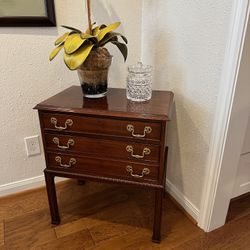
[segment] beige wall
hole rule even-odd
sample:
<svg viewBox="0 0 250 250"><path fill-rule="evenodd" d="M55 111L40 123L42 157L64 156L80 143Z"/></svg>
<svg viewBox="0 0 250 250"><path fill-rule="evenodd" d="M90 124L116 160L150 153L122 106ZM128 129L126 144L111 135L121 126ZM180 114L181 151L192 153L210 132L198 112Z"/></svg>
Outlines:
<svg viewBox="0 0 250 250"><path fill-rule="evenodd" d="M231 10L233 0L222 0L218 1L210 0L203 1L187 0L144 0L143 23L143 38L142 55L145 61L153 65L155 69L154 84L154 88L159 89L170 89L175 93L176 107L169 135L170 152L168 171L168 179L179 192L182 195L188 199L199 210L206 165L206 164L213 121L220 81L225 48L227 40Z"/></svg>
<svg viewBox="0 0 250 250"><path fill-rule="evenodd" d="M65 31L63 28L0 28L0 143L0 164L1 168L0 179L0 192L4 184L10 183L41 175L44 168L44 159L43 155L27 158L24 146L24 137L31 136L39 133L39 126L37 112L32 110L35 105L44 99L73 84L78 85L79 83L76 72L70 72L63 63L62 57L58 56L51 64L48 60L48 56L53 47L53 44L58 35ZM135 62L140 56L141 34L141 1L133 1L133 8L131 8L131 1L123 0L94 0L95 4L93 12L98 16L98 21L107 23L121 20L123 24L120 30L127 36L129 41L130 55L127 64ZM83 0L55 0L56 7L58 27L63 24L82 28L86 28L86 22L83 17L85 13ZM111 72L111 86L121 87L125 87L126 66L121 55L116 48L109 49L114 56Z"/></svg>
<svg viewBox="0 0 250 250"><path fill-rule="evenodd" d="M120 30L125 33L129 40L130 56L127 65L135 62L142 56L144 61L153 64L155 70L154 89L170 89L175 92L176 100L176 114L173 118L170 132L170 154L168 174L168 178L178 190L188 198L199 209L206 162L218 91L231 10L232 0L222 0L218 1L210 0L203 1L189 0L147 0L141 1L123 0L94 0L94 12L98 22L112 22L119 19L124 23ZM53 63L48 63L48 56L55 38L65 30L61 28L0 28L0 74L1 78L0 91L0 137L1 141L0 148L1 165L0 186L1 191L1 185L41 175L44 167L44 156L39 156L28 158L25 153L23 137L39 134L39 125L36 111L32 110L36 103L73 84L78 84L77 73L68 71L64 65L61 58L56 58ZM56 6L58 25L64 24L79 27L86 27L86 21L83 21L84 9L83 0L56 0ZM126 67L123 62L122 57L113 47L111 51L114 56L114 62L112 66L109 85L117 87L125 87Z"/></svg>

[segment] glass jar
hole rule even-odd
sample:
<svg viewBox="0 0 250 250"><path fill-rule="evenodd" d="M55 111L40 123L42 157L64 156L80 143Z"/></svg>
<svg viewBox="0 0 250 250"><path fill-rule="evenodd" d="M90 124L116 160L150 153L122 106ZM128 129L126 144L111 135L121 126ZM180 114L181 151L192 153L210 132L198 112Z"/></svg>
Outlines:
<svg viewBox="0 0 250 250"><path fill-rule="evenodd" d="M128 68L129 73L127 79L127 99L138 102L141 102L150 100L152 96L152 66L147 65L143 65L143 63L139 61L136 65L130 66Z"/></svg>

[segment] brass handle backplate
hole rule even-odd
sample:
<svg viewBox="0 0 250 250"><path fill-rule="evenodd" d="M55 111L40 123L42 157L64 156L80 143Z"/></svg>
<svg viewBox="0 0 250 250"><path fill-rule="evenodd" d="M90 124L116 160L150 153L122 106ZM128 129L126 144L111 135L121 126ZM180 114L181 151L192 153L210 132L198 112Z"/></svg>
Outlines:
<svg viewBox="0 0 250 250"><path fill-rule="evenodd" d="M54 117L51 118L51 123L53 124L56 129L61 130L65 130L69 127L67 126L71 126L73 125L73 121L71 119L67 119L64 126L62 127L63 126L58 126L58 122L56 118Z"/></svg>
<svg viewBox="0 0 250 250"><path fill-rule="evenodd" d="M77 161L76 160L75 158L70 158L69 163L70 164L63 164L62 162L62 158L60 156L56 156L55 159L55 161L59 163L60 165L60 167L65 168L70 168L74 165L75 165Z"/></svg>
<svg viewBox="0 0 250 250"><path fill-rule="evenodd" d="M69 149L71 145L72 147L75 143L73 139L69 139L66 146L64 146L60 145L60 141L58 137L54 137L53 140L54 144L56 144L58 148L63 149Z"/></svg>
<svg viewBox="0 0 250 250"><path fill-rule="evenodd" d="M144 129L144 133L142 134L135 134L135 130L133 125L129 124L128 126L127 124L127 131L130 132L131 132L132 136L138 138L145 138L148 133L149 135L152 131L152 128L150 126L146 126Z"/></svg>
<svg viewBox="0 0 250 250"><path fill-rule="evenodd" d="M139 174L134 174L133 171L133 167L129 165L126 167L127 172L129 172L132 177L139 178L143 178L145 174L146 175L150 174L150 170L147 168L143 168L142 172L139 176Z"/></svg>
<svg viewBox="0 0 250 250"><path fill-rule="evenodd" d="M143 155L138 155L134 154L134 150L133 146L129 145L126 147L126 151L132 154L130 155L134 158L139 159L143 159L146 155L150 155L151 151L149 148L144 148L142 154Z"/></svg>

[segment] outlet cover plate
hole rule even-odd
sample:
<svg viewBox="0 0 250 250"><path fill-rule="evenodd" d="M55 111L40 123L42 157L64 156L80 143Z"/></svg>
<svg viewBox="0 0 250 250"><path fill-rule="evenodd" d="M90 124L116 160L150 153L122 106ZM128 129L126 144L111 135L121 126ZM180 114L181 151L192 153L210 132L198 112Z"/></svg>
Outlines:
<svg viewBox="0 0 250 250"><path fill-rule="evenodd" d="M32 156L40 154L41 152L39 140L39 135L34 135L36 136L32 136L24 138L25 145L27 156Z"/></svg>

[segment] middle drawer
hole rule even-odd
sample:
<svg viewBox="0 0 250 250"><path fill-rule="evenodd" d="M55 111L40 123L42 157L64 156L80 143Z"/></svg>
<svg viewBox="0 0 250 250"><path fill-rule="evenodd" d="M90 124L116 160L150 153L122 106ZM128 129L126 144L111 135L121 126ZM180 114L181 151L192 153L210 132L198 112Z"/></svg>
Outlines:
<svg viewBox="0 0 250 250"><path fill-rule="evenodd" d="M65 135L53 134L45 134L46 148L52 150L60 150L78 154L81 155L85 155L96 156L106 158L130 160L139 161L148 161L158 163L159 161L159 146L150 144L139 143L123 141L109 140L92 138L76 136Z"/></svg>

